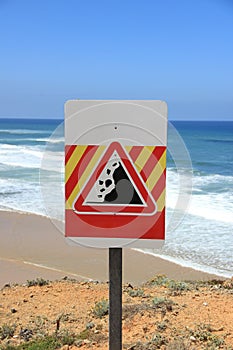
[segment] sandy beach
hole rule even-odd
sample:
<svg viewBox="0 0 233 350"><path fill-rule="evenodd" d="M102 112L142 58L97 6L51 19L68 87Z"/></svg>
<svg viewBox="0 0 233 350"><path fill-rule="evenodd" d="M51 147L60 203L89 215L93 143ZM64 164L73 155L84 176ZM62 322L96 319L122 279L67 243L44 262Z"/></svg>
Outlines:
<svg viewBox="0 0 233 350"><path fill-rule="evenodd" d="M0 215L0 288L6 284L23 283L27 280L39 277L51 280L59 279L65 276L75 278L78 280L87 280L89 279L103 281L108 281L108 249L100 249L88 248L77 246L72 246L67 243L62 234L48 218L38 215L22 213L2 211ZM123 281L139 284L144 282L152 278L157 274L164 274L170 278L182 280L206 280L220 277L181 266L157 257L139 252L131 249L124 248L123 253Z"/></svg>

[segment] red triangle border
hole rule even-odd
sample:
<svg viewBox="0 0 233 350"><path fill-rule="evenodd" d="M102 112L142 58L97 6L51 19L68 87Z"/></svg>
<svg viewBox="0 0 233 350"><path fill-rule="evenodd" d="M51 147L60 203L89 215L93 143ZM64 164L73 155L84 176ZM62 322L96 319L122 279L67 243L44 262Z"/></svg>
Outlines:
<svg viewBox="0 0 233 350"><path fill-rule="evenodd" d="M118 142L112 142L108 147L104 154L97 165L94 171L85 185L75 200L73 205L73 209L75 213L80 215L84 214L97 215L112 215L145 216L149 216L154 215L157 211L157 206L155 201L151 194L147 188L143 180L135 168L132 161L127 154L124 149L122 145ZM143 199L147 206L122 205L108 205L104 204L92 205L92 206L84 204L86 198L93 187L97 179L100 175L106 164L111 157L114 151L116 151L121 159L125 167L133 180Z"/></svg>

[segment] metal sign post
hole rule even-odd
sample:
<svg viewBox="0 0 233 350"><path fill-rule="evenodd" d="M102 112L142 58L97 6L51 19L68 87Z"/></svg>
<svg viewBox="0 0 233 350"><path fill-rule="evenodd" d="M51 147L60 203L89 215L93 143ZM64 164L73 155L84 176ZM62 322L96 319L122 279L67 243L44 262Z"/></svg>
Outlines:
<svg viewBox="0 0 233 350"><path fill-rule="evenodd" d="M109 251L109 350L122 350L122 248L110 248Z"/></svg>

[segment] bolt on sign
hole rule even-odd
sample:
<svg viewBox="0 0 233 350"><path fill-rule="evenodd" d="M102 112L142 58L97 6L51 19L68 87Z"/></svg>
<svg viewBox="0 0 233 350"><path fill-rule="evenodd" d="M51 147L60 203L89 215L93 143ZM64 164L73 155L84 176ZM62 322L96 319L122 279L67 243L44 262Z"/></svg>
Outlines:
<svg viewBox="0 0 233 350"><path fill-rule="evenodd" d="M71 100L66 103L65 108L65 215L66 221L65 236L80 244L97 247L121 247L125 246L142 247L159 247L165 239L165 208L167 121L167 106L165 102L153 100L139 101L103 101Z"/></svg>

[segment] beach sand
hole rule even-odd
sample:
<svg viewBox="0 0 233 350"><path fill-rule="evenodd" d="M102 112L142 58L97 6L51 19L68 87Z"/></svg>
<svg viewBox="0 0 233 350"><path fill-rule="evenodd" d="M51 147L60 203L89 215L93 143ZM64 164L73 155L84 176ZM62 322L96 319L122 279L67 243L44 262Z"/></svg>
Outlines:
<svg viewBox="0 0 233 350"><path fill-rule="evenodd" d="M82 247L77 245L73 246L69 245L62 234L56 226L60 226L60 222L53 222L48 218L38 215L14 212L1 211L0 216L0 288L6 284L23 283L30 279L34 279L38 277L51 280L59 279L65 276L75 278L79 280L88 279L103 281L108 281L108 250ZM163 259L127 248L123 249L123 283L128 282L138 284L142 283L152 278L158 274L163 274L172 279L187 280L206 280L220 278L216 276L189 268L181 266Z"/></svg>

